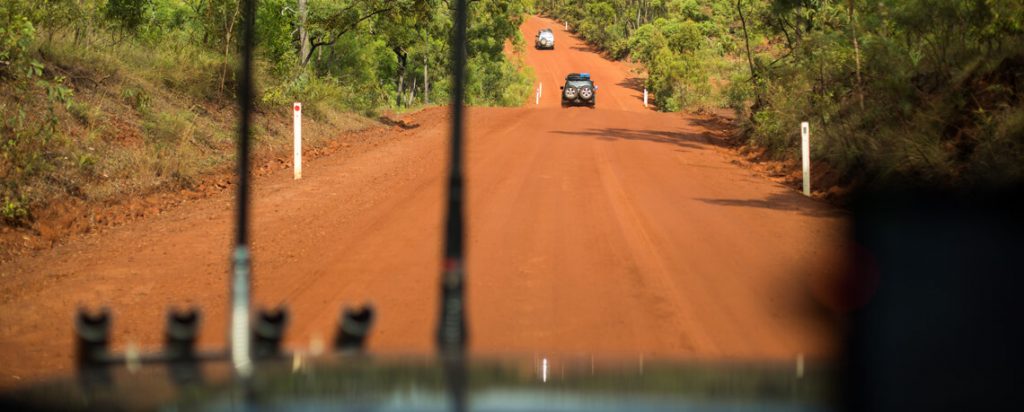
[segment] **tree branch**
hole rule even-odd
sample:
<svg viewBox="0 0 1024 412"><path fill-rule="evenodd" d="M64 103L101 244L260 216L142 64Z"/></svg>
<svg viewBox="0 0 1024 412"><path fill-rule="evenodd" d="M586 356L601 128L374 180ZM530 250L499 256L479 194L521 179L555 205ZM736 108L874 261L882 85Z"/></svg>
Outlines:
<svg viewBox="0 0 1024 412"><path fill-rule="evenodd" d="M332 32L328 39L330 40L320 41L314 40L314 36L310 36L310 46L309 54L303 57L302 66L306 65L317 48L323 46L329 46L334 44L345 34L356 27L362 22L382 13L388 12L394 9L394 6L390 6L385 8L375 10L359 18L353 22L344 26L339 30ZM348 10L354 6L350 6L344 10ZM315 36L318 38L323 38L323 36Z"/></svg>

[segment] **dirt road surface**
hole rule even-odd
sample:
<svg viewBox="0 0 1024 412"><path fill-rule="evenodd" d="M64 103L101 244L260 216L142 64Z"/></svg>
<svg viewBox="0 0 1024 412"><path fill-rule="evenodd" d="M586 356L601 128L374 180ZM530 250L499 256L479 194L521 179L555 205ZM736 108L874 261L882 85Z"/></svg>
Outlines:
<svg viewBox="0 0 1024 412"><path fill-rule="evenodd" d="M839 248L844 220L842 213L754 175L708 141L706 123L693 116L655 112L643 107L636 77L625 64L607 61L562 30L560 23L533 17L522 27L528 46L525 57L544 89L542 104L513 108L472 108L468 114L468 289L471 347L475 353L574 354L721 359L792 359L798 354L827 356L833 348L826 318L816 312L807 285L829 267L829 257ZM443 107L411 115L412 129L395 129L361 148L308 163L302 181L293 181L287 169L257 180L254 196L254 294L259 305L287 304L292 314L286 344L299 349L318 339L331 341L341 305L373 301L380 315L369 345L374 352L432 353L438 300L448 115ZM201 345L210 348L225 343L232 194L228 192L0 266L0 385L9 386L70 372L72 364L72 314L78 305L108 305L114 312L114 345L158 346L167 307L194 305L204 309ZM559 108L558 87L566 72L589 71L599 87L597 108ZM555 29L558 44L553 52L532 49L533 35L544 25Z"/></svg>

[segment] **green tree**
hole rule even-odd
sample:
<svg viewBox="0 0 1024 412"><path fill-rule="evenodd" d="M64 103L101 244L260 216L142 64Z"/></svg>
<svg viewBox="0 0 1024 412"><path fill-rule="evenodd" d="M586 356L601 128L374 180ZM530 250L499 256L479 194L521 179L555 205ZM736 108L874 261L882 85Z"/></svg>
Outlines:
<svg viewBox="0 0 1024 412"><path fill-rule="evenodd" d="M116 27L122 31L132 34L136 34L142 25L147 22L147 14L152 4L151 0L108 0L103 7L104 17Z"/></svg>

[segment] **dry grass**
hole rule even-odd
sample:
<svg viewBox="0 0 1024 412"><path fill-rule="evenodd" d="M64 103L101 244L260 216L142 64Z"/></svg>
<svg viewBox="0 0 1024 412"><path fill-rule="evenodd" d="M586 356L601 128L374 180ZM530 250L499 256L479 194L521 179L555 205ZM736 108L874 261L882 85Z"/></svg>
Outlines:
<svg viewBox="0 0 1024 412"><path fill-rule="evenodd" d="M63 77L75 95L68 107L55 107L57 125L46 145L26 148L34 153L24 153L45 160L44 166L34 173L24 173L6 162L0 162L0 175L13 176L5 185L7 193L13 192L29 213L17 221L6 221L7 225L20 225L32 231L45 210L59 208L63 203L110 204L155 193L191 189L205 177L230 171L234 164L234 144L237 118L230 77L224 80L225 88L221 88L219 55L187 46L187 42L152 49L127 43L117 45L84 43L76 44L57 36L52 42L38 44L38 52L46 66L46 78ZM287 156L291 149L292 115L290 106L261 108L254 118L254 154L258 160ZM343 112L328 105L311 106L316 115L304 118L305 147L315 150L346 131L368 127L375 122L361 115ZM0 89L0 103L5 105L5 112L16 105L31 113L45 111L48 103L44 98L21 98L8 89ZM46 96L43 89L33 86L29 97Z"/></svg>

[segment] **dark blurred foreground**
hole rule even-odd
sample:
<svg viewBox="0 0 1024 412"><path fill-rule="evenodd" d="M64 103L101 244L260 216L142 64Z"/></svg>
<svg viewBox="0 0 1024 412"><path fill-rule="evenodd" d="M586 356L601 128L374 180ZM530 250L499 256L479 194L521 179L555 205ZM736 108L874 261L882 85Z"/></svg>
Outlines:
<svg viewBox="0 0 1024 412"><path fill-rule="evenodd" d="M853 261L845 284L852 303L867 303L851 313L845 358L844 403L850 411L878 411L945 410L955 411L1002 410L1020 409L1024 402L1021 374L1024 345L1024 269L1024 197L1019 189L992 189L953 193L915 190L887 190L862 195L853 205Z"/></svg>
<svg viewBox="0 0 1024 412"><path fill-rule="evenodd" d="M315 361L282 359L258 363L255 376L245 383L233 378L228 362L203 363L187 373L160 365L144 366L133 372L124 367L115 367L103 378L114 384L70 380L43 385L9 396L5 410L170 410L453 411L451 370L435 358L321 357ZM826 410L829 387L824 369L811 364L797 377L793 364L773 365L644 362L641 358L611 361L580 356L559 358L473 359L464 367L470 382L462 389L468 396L469 411L676 411L683 407L704 410L812 411ZM190 376L190 381L177 381L174 377Z"/></svg>

